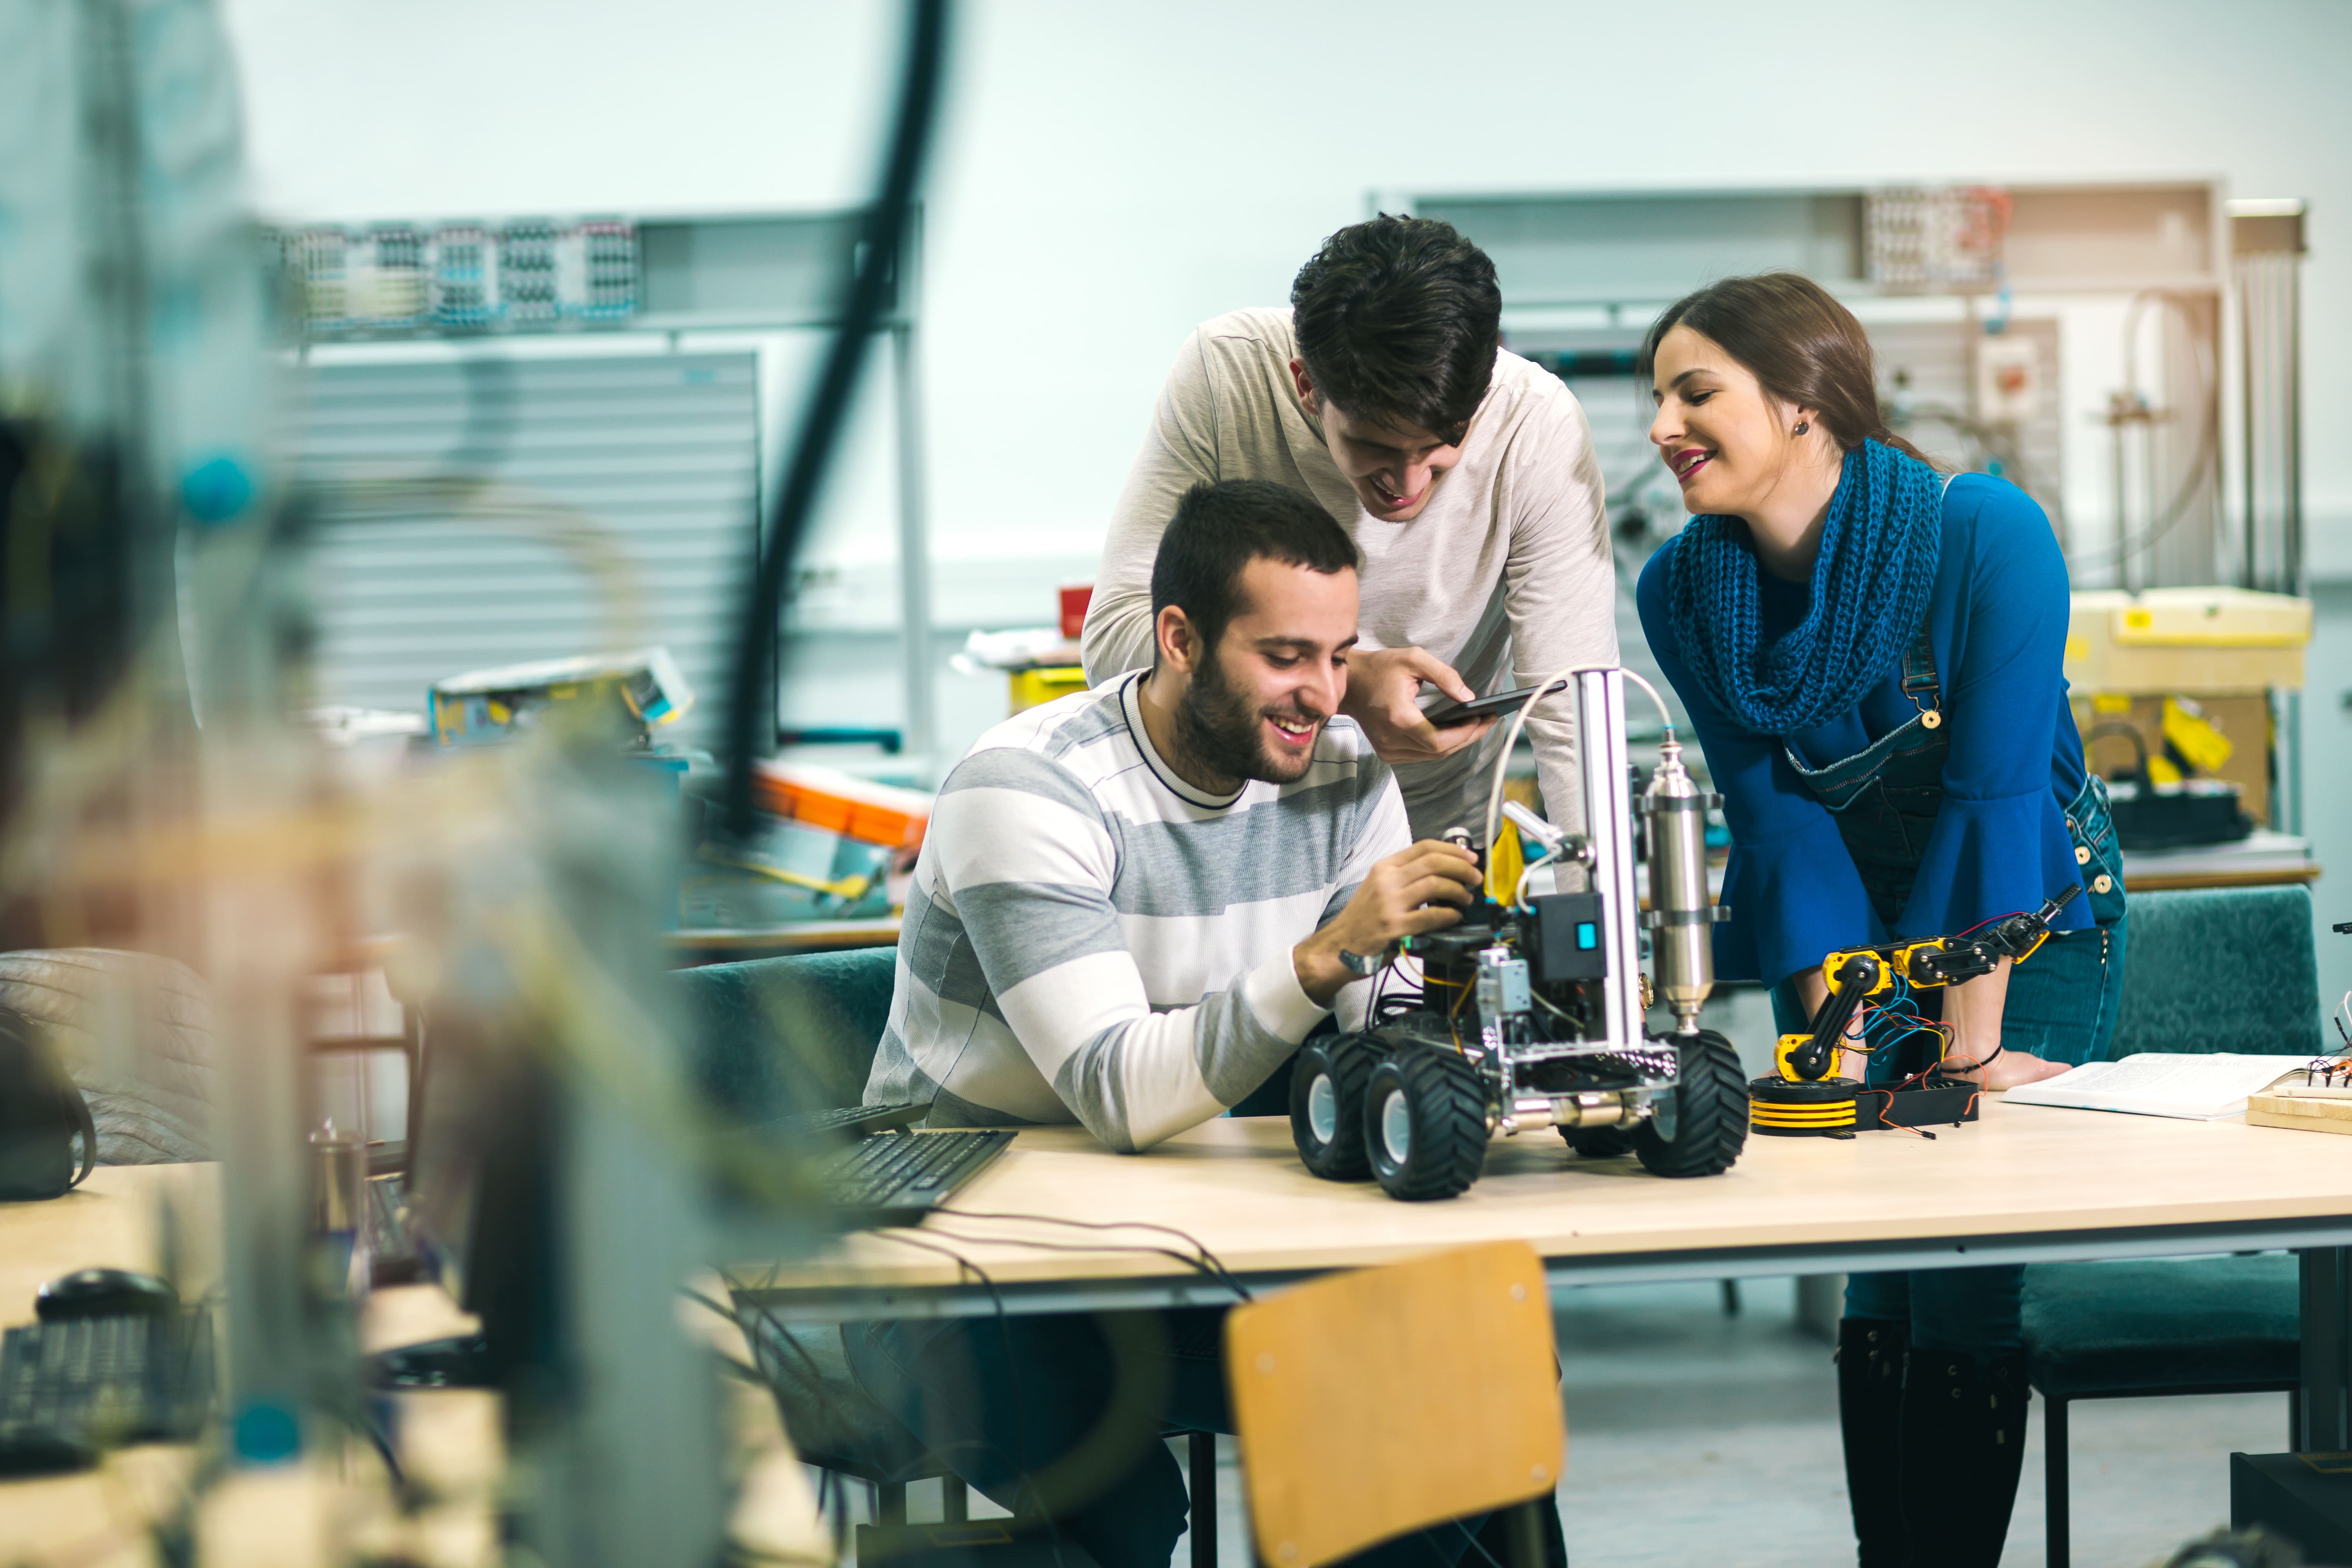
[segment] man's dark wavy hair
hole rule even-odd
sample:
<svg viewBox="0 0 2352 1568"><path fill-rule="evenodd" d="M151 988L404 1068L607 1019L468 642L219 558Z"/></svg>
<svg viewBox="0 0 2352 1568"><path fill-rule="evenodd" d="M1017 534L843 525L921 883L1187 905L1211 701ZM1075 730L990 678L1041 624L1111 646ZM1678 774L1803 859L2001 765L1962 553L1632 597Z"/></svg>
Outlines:
<svg viewBox="0 0 2352 1568"><path fill-rule="evenodd" d="M1235 479L1197 484L1184 495L1159 545L1151 575L1152 617L1171 604L1181 608L1209 650L1216 649L1230 621L1240 609L1239 576L1251 560L1267 558L1327 574L1359 568L1359 553L1347 534L1318 502L1304 493L1267 480Z"/></svg>
<svg viewBox="0 0 2352 1568"><path fill-rule="evenodd" d="M1298 273L1290 290L1298 351L1319 396L1360 420L1416 426L1457 445L1490 384L1499 342L1500 295L1493 263L1484 252L1444 221L1384 215L1335 232Z"/></svg>

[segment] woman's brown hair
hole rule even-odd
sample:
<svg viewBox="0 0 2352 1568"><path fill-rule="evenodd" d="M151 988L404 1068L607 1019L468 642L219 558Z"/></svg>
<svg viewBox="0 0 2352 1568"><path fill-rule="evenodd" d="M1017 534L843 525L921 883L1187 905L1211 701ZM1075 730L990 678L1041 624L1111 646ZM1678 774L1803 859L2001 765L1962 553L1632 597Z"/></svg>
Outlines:
<svg viewBox="0 0 2352 1568"><path fill-rule="evenodd" d="M1872 438L1922 461L1932 461L1886 426L1877 398L1872 346L1859 321L1820 284L1798 273L1772 272L1723 279L1690 293L1669 307L1651 326L1639 351L1635 375L1644 387L1652 382L1657 347L1669 331L1680 324L1715 342L1756 375L1764 393L1779 400L1813 412L1825 429L1847 451Z"/></svg>

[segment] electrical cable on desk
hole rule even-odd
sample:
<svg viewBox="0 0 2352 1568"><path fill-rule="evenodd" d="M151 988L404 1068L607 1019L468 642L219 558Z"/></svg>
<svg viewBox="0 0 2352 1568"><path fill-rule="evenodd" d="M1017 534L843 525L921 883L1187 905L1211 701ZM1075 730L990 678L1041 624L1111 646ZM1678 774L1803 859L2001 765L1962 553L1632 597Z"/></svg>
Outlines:
<svg viewBox="0 0 2352 1568"><path fill-rule="evenodd" d="M735 1358L722 1350L717 1352L721 1363L738 1380L768 1387L768 1379L756 1366ZM736 1314L690 1286L680 1286L680 1294L727 1321L740 1331L742 1325Z"/></svg>
<svg viewBox="0 0 2352 1568"><path fill-rule="evenodd" d="M826 1393L823 1373L805 1347L793 1339L762 1298L780 1272L781 1263L772 1263L762 1283L754 1293L757 1315L770 1333L768 1343L787 1346L803 1365L806 1385L823 1417L838 1430L848 1430L850 1426ZM832 1492L835 1542L837 1550L845 1544L848 1517L845 1485L838 1472L827 1469L824 1485ZM683 1291L709 1309L729 1318L741 1332L743 1327L740 1312L727 1310L689 1287L680 1287ZM719 1276L731 1292L740 1293L741 1287L722 1269ZM753 1354L758 1357L758 1343L753 1342ZM820 1497L820 1512L824 1500Z"/></svg>
<svg viewBox="0 0 2352 1568"><path fill-rule="evenodd" d="M1888 1101L1880 1113L1880 1129L1895 1129L1911 1132L1927 1141L1936 1141L1935 1132L1893 1121L1891 1115L1895 1090L1882 1087L1874 1088L1866 1087L1856 1091L1857 1102L1862 1096L1874 1094L1885 1096Z"/></svg>
<svg viewBox="0 0 2352 1568"><path fill-rule="evenodd" d="M823 1418L839 1431L854 1427L826 1394L823 1373L805 1347L789 1334L772 1309L762 1302L753 1309L772 1335L768 1342L788 1346L803 1366L806 1387ZM839 1472L824 1468L818 1503L821 1517L830 1507L836 1562L846 1543L849 1519L845 1480ZM681 1286L680 1293L733 1323L740 1332L743 1327L740 1316L689 1286ZM745 1378L775 1394L774 1382L766 1373L753 1367ZM773 1285L780 1266L772 1263L760 1292ZM719 1275L732 1291L741 1288L722 1270ZM721 1356L730 1368L741 1367L732 1357Z"/></svg>
<svg viewBox="0 0 2352 1568"><path fill-rule="evenodd" d="M850 1426L826 1393L823 1374L805 1347L792 1337L764 1301L754 1310L771 1333L769 1343L786 1345L803 1364L805 1385L822 1417L836 1430L848 1430ZM824 1468L818 1500L820 1517L830 1502L836 1561L846 1540L848 1512L845 1481L839 1472ZM691 1286L680 1286L680 1293L724 1319L742 1333L744 1327L740 1311L721 1305ZM747 1368L723 1352L720 1361L740 1379L758 1385L774 1396L775 1384L768 1373L756 1366ZM739 1288L733 1279L721 1270L720 1277L731 1292ZM766 1283L772 1285L779 1265L771 1264ZM757 1342L753 1342L753 1355L758 1358Z"/></svg>
<svg viewBox="0 0 2352 1568"><path fill-rule="evenodd" d="M1035 1239L978 1235L941 1227L937 1210L922 1228L925 1234L967 1244L1016 1247L1075 1254L1110 1252L1143 1254L1168 1258L1223 1288L1234 1289L1241 1300L1250 1300L1245 1289L1202 1261L1170 1247L1137 1244L1102 1243L1060 1243Z"/></svg>
<svg viewBox="0 0 2352 1568"><path fill-rule="evenodd" d="M981 1265L948 1247L929 1243L898 1228L886 1228L868 1233L883 1240L892 1240L944 1257L957 1265L959 1282L966 1270L978 1279L991 1300L1008 1373L1017 1373L1017 1363L1009 1330L1009 1317L994 1280ZM1028 1439L1023 1389L1024 1381L1016 1374L1012 1377L1014 1392L1009 1405L1013 1418L1015 1448L1019 1451L1014 1468L1018 1481L1016 1494L1033 1489L1035 1468ZM1046 1525L1055 1568L1065 1568L1059 1528L1042 1498L1036 1500Z"/></svg>
<svg viewBox="0 0 2352 1568"><path fill-rule="evenodd" d="M1196 1248L1198 1259L1181 1259L1209 1272L1244 1300L1255 1300L1251 1293L1205 1244L1181 1228L1152 1222L1129 1221L1095 1222L1049 1215L992 1211L972 1211L941 1207L934 1211L936 1215L1004 1222L1047 1224L1090 1231L1148 1229L1172 1236ZM1105 1250L1146 1250L1161 1251L1165 1249L1109 1247Z"/></svg>

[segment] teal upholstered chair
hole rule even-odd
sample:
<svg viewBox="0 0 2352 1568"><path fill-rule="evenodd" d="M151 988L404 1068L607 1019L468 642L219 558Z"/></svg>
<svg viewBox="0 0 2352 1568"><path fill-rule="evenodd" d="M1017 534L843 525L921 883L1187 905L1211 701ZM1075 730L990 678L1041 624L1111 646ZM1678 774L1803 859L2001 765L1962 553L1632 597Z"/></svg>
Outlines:
<svg viewBox="0 0 2352 1568"><path fill-rule="evenodd" d="M2299 1369L2298 1259L2285 1253L2236 1257L2032 1266L2025 1271L2024 1332L2032 1385L2044 1396L2048 1568L2064 1568L2069 1560L2067 1411L2073 1400L2251 1392L2289 1393L2291 1434ZM2315 1055L2320 1049L2318 995L2308 889L2295 886L2161 892L2132 895L2126 964L2111 1058L2148 1051Z"/></svg>
<svg viewBox="0 0 2352 1568"><path fill-rule="evenodd" d="M754 961L678 971L698 1043L696 1074L707 1096L745 1122L759 1122L797 1110L857 1104L888 1016L894 981L895 950L884 948ZM910 1433L865 1393L849 1369L838 1327L755 1318L743 1325L757 1362L802 1459L824 1470L862 1479L873 1488L877 1523L904 1523L907 1484L939 1476L947 1520L961 1521L968 1510L968 1489ZM1214 1437L1188 1432L1193 1517L1192 1561L1195 1568L1215 1568Z"/></svg>
<svg viewBox="0 0 2352 1568"><path fill-rule="evenodd" d="M858 1103L887 1016L893 984L894 950L881 948L706 966L677 972L698 1041L696 1074L706 1094L731 1118L753 1123L798 1110ZM968 1500L965 1485L938 1463L917 1438L868 1397L851 1373L836 1325L786 1324L770 1317L743 1321L747 1339L802 1459L824 1470L858 1479L873 1488L875 1520L885 1524L905 1522L905 1487L913 1480L940 1476L947 1516L962 1519Z"/></svg>

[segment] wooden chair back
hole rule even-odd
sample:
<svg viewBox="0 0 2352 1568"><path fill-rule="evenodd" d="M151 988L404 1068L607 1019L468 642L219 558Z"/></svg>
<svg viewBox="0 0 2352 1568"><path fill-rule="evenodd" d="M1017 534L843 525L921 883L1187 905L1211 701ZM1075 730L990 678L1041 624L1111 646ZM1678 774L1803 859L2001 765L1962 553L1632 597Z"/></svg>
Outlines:
<svg viewBox="0 0 2352 1568"><path fill-rule="evenodd" d="M1316 1568L1417 1529L1541 1497L1559 1485L1567 1447L1549 1303L1539 1256L1527 1243L1508 1241L1456 1249L1398 1264L1329 1277L1234 1310L1226 1325L1228 1374L1257 1558L1271 1568Z"/></svg>

